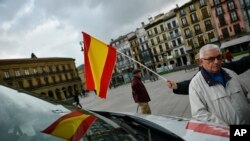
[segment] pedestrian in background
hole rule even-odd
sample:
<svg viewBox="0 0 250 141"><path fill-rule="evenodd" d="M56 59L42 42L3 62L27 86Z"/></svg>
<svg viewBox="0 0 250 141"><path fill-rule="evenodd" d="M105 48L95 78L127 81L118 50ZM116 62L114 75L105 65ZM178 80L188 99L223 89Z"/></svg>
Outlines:
<svg viewBox="0 0 250 141"><path fill-rule="evenodd" d="M224 55L226 60L229 62L232 62L233 56L231 52L227 49Z"/></svg>
<svg viewBox="0 0 250 141"><path fill-rule="evenodd" d="M137 111L138 113L138 108L142 109L141 110L141 113L146 114L151 114L151 110L148 102L151 101L148 93L144 85L141 80L141 71L139 70L134 70L133 73L133 79L131 85L133 98L135 102L136 103L138 104Z"/></svg>
<svg viewBox="0 0 250 141"><path fill-rule="evenodd" d="M82 108L82 104L81 106L79 99L79 95L77 91L74 96L74 100L76 104L76 106L78 106Z"/></svg>

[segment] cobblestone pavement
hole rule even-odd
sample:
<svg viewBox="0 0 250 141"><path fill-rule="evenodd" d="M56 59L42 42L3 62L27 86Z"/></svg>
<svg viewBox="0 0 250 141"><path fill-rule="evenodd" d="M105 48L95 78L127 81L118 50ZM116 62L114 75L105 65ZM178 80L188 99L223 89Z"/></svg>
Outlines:
<svg viewBox="0 0 250 141"><path fill-rule="evenodd" d="M191 117L189 100L188 95L174 95L171 89L167 88L165 80L160 79L153 82L147 81L144 83L148 91L151 98L150 107L151 105L152 114L157 115L168 115L189 118ZM107 99L101 99L95 96L94 92L89 92L87 97L80 98L81 103L85 109L98 110L104 111L123 112L131 112L135 113L138 106L134 103L131 92L131 85L130 83L108 90L108 95ZM190 79L197 73L198 69L193 70L189 70L188 72L180 71L164 75L163 77L177 82ZM250 69L244 73L240 75L241 80L246 83L250 89Z"/></svg>

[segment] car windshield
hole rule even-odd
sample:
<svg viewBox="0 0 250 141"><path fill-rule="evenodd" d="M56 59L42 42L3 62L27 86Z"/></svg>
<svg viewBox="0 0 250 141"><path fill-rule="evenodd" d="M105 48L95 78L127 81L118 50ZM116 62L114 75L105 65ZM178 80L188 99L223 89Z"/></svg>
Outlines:
<svg viewBox="0 0 250 141"><path fill-rule="evenodd" d="M48 127L59 118L75 109L72 105L68 105L54 104L57 102L48 102L25 93L28 92L19 92L15 90L2 86L0 86L0 134L0 141L52 141L63 140L63 139L47 134L40 132ZM108 116L104 114L82 110L83 113L91 114L97 117L95 121L86 132L81 140L86 141L121 141L152 140L164 140L170 137L176 140L183 140L174 135L162 132L158 132L163 129L152 128L146 124L141 123L131 118L125 118L121 115L117 116L116 115Z"/></svg>

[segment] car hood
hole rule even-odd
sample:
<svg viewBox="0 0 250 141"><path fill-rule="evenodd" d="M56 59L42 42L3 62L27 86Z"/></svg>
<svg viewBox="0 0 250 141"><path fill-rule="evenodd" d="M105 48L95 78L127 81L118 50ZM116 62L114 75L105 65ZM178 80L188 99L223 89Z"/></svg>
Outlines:
<svg viewBox="0 0 250 141"><path fill-rule="evenodd" d="M228 133L230 132L229 127L228 127L221 125L210 123L198 121L196 120L179 117L164 115L149 115L133 113L126 113L128 112L118 113L110 112L110 114L115 114L113 115L119 114L129 116L132 118L138 118L143 119L147 121L149 121L166 129L187 141L229 141L230 134ZM102 115L104 115L99 112L98 113Z"/></svg>

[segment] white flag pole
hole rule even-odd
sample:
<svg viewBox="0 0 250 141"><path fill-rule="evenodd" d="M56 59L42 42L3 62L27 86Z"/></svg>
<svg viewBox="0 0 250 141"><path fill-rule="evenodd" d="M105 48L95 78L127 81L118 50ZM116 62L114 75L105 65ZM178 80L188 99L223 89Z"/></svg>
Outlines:
<svg viewBox="0 0 250 141"><path fill-rule="evenodd" d="M165 81L167 81L167 79L155 72L146 66L137 61L129 56L119 51L118 52L118 48L116 51L120 54L126 57L131 60L140 65L149 71L161 78Z"/></svg>

